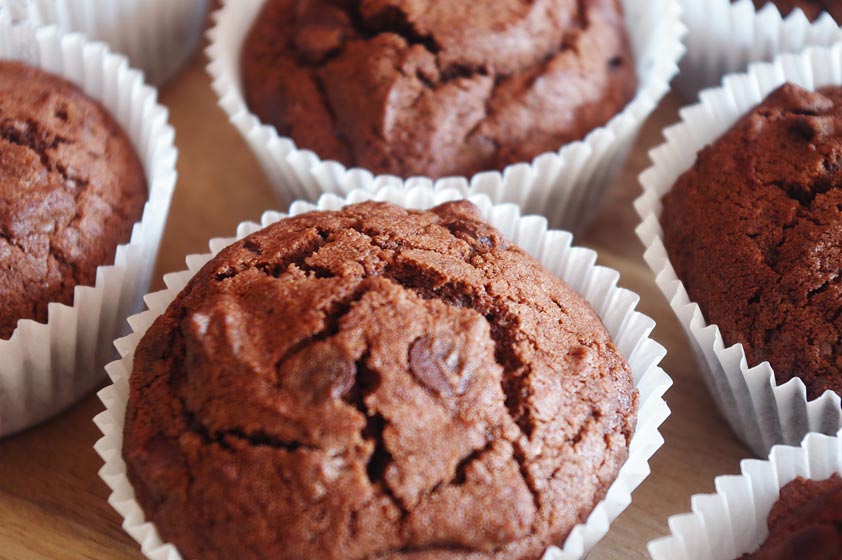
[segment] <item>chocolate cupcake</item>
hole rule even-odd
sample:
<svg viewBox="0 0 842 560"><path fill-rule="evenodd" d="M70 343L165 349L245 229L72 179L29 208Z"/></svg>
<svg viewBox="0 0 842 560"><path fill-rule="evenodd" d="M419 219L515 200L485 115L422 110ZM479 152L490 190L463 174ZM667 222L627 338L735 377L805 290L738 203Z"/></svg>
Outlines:
<svg viewBox="0 0 842 560"><path fill-rule="evenodd" d="M409 211L386 203L367 203L286 218L229 246L204 266L146 332L134 353L122 448L134 493L147 518L188 558L324 557L437 558L539 558L550 544L559 544L603 497L626 459L636 419L637 398L629 368L596 313L571 288L482 221L471 204L458 201L426 211Z"/></svg>
<svg viewBox="0 0 842 560"><path fill-rule="evenodd" d="M765 456L773 444L797 445L808 432L835 433L842 425L842 403L836 334L842 330L842 297L834 263L842 260L836 249L841 215L833 202L840 198L842 180L837 163L842 155L842 140L836 129L842 117L842 45L828 49L812 47L800 55L782 54L774 62L754 65L746 74L730 76L721 87L707 92L702 102L681 110L681 122L665 130L666 142L650 152L654 164L640 176L644 192L634 205L643 222L636 230L646 249L644 256L694 348L698 366L720 410L738 436L757 456Z"/></svg>
<svg viewBox="0 0 842 560"><path fill-rule="evenodd" d="M842 558L842 532L838 529L842 523L842 477L835 473L832 477L824 480L812 480L799 477L789 483L781 489L779 499L772 508L768 518L769 535L759 549L740 558L744 560L831 559Z"/></svg>
<svg viewBox="0 0 842 560"><path fill-rule="evenodd" d="M66 80L18 62L0 61L0 229L0 338L9 339L22 318L46 323L48 305L53 302L72 304L75 287L94 285L98 266L113 263L117 246L129 240L134 223L140 219L148 193L143 169L131 143L120 127L103 107Z"/></svg>
<svg viewBox="0 0 842 560"><path fill-rule="evenodd" d="M175 183L176 152L165 109L157 103L156 91L144 84L142 73L126 66L124 58L79 36L64 36L56 27L40 28L0 16L0 150L0 357L0 437L17 432L51 417L90 392L104 378L104 367L114 354L113 341L125 330L127 317L142 308L142 298L148 288Z"/></svg>
<svg viewBox="0 0 842 560"><path fill-rule="evenodd" d="M525 212L545 215L552 226L578 231L593 217L607 186L625 161L642 123L666 93L683 50L678 0L561 0L474 2L435 1L422 4L403 1L256 0L247 2L227 2L216 14L210 37L208 70L221 105L254 153L284 205L296 200L316 200L323 192L344 196L356 188L373 192L385 184L409 187L438 178L443 187L489 196L494 203L514 202Z"/></svg>
<svg viewBox="0 0 842 560"><path fill-rule="evenodd" d="M842 322L842 211L842 87L826 87L813 92L788 83L777 90L699 154L693 167L681 176L663 200L662 220L665 244L671 263L691 299L698 303L707 320L720 328L726 345L743 344L750 366L768 360L780 385L797 376L806 384L808 398L816 398L827 390L842 394L842 377L840 373Z"/></svg>
<svg viewBox="0 0 842 560"><path fill-rule="evenodd" d="M619 112L635 94L637 82L634 62L619 0L588 0L577 2L556 0L455 3L439 0L420 5L400 0L348 2L328 0L267 0L242 49L242 76L246 100L254 114L320 157L383 174L432 176L467 175L525 161L581 138Z"/></svg>

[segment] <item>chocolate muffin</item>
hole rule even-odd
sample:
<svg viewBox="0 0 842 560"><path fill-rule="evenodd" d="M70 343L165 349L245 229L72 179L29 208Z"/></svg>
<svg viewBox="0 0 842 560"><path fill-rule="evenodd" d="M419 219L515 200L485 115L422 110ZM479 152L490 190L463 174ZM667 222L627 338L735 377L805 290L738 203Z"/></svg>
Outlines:
<svg viewBox="0 0 842 560"><path fill-rule="evenodd" d="M769 536L757 551L743 556L742 560L784 560L791 559L834 560L842 557L842 478L836 473L831 478L821 481L810 480L799 477L782 488L779 501L774 505L768 518Z"/></svg>
<svg viewBox="0 0 842 560"><path fill-rule="evenodd" d="M434 0L267 0L247 37L241 55L245 97L251 110L302 148L312 150L322 158L397 176L467 175L525 161L579 139L617 114L635 94L637 77L619 0L488 0L465 2Z"/></svg>
<svg viewBox="0 0 842 560"><path fill-rule="evenodd" d="M827 12L838 22L842 22L842 3L837 0L771 0L780 10L781 14L785 16L797 8L801 9L810 21L817 20L822 13ZM758 10L770 2L770 0L753 0Z"/></svg>
<svg viewBox="0 0 842 560"><path fill-rule="evenodd" d="M832 87L810 92L788 83L776 90L714 143L700 151L694 166L681 176L663 200L662 222L666 249L676 273L683 282L691 299L698 302L708 322L717 324L727 345L742 343L750 366L769 360L779 384L800 376L811 399L828 390L842 392L842 205L842 87Z"/></svg>
<svg viewBox="0 0 842 560"><path fill-rule="evenodd" d="M72 304L75 286L95 284L97 266L113 263L116 247L130 238L133 224L140 218L148 194L144 173L130 142L113 118L102 107L69 82L18 62L0 61L0 339L10 339L20 318L46 322L49 302Z"/></svg>
<svg viewBox="0 0 842 560"><path fill-rule="evenodd" d="M572 289L482 221L471 203L456 201L428 211L410 211L385 203L362 203L337 212L313 212L280 221L228 247L205 265L150 328L135 351L123 446L129 477L148 520L188 558L329 558L502 559L539 558L549 544L561 542L605 494L625 459L635 425L637 398L629 368L594 311Z"/></svg>

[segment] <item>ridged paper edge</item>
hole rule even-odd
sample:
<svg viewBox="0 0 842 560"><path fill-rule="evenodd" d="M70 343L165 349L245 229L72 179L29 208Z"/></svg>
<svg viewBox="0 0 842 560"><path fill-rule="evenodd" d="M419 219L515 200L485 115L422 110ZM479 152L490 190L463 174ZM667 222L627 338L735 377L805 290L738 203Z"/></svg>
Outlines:
<svg viewBox="0 0 842 560"><path fill-rule="evenodd" d="M825 12L816 21L810 22L800 8L794 10L784 18L775 4L769 1L762 9L757 10L752 0L681 0L683 13L682 18L688 30L685 39L687 52L680 65L681 71L675 82L676 88L686 98L695 99L698 92L706 87L719 85L722 76L735 72L744 72L751 62L771 61L777 54L801 52L809 46L832 46L835 42L842 41L842 28Z"/></svg>
<svg viewBox="0 0 842 560"><path fill-rule="evenodd" d="M757 549L768 536L767 518L772 507L779 498L781 488L799 476L818 481L827 479L835 473L842 475L842 429L834 436L809 433L798 447L781 445L773 447L767 461L750 459L741 462L741 475L720 476L715 479L716 494L695 494L691 499L691 513L669 517L670 536L649 541L648 549L653 560L732 560Z"/></svg>
<svg viewBox="0 0 842 560"><path fill-rule="evenodd" d="M26 21L36 25L56 25L65 32L80 32L93 40L108 43L111 49L127 56L133 65L143 70L149 82L158 85L166 83L183 67L199 44L204 26L210 0L0 0L0 13L6 12L16 22Z"/></svg>

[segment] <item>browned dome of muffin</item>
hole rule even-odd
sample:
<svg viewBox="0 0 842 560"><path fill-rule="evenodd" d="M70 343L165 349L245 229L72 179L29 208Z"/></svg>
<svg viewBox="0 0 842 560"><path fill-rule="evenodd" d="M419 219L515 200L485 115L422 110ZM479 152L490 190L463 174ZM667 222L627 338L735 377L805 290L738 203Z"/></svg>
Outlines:
<svg viewBox="0 0 842 560"><path fill-rule="evenodd" d="M829 87L813 93L787 83L769 96L714 143L699 152L695 165L681 176L665 198L662 220L666 247L678 277L683 281L691 299L698 302L707 320L719 326L726 344L743 343L750 366L769 360L779 384L800 376L811 399L828 389L842 394L842 215L842 87Z"/></svg>
<svg viewBox="0 0 842 560"><path fill-rule="evenodd" d="M767 522L770 535L756 552L742 556L743 560L825 559L829 560L842 558L842 479L837 473L830 478L820 481L806 479L799 477L781 488L780 497L771 510Z"/></svg>
<svg viewBox="0 0 842 560"><path fill-rule="evenodd" d="M809 20L816 20L822 13L827 12L838 22L842 23L842 2L838 0L771 0L778 8L784 17L797 8L802 10ZM759 9L770 2L770 0L754 0L755 5Z"/></svg>
<svg viewBox="0 0 842 560"><path fill-rule="evenodd" d="M298 147L315 151L320 157L386 174L431 176L464 175L526 161L583 137L624 108L636 90L636 72L619 0L476 0L461 2L446 0L267 0L241 50L245 96L252 111L295 141Z"/></svg>
<svg viewBox="0 0 842 560"><path fill-rule="evenodd" d="M20 319L47 320L48 303L72 304L75 285L94 285L98 266L113 263L117 245L129 240L133 224L140 218L148 194L143 170L130 142L113 118L98 104L66 80L18 62L0 61L0 340L11 337Z"/></svg>
<svg viewBox="0 0 842 560"><path fill-rule="evenodd" d="M280 221L232 245L204 266L145 335L135 352L123 445L129 476L147 518L189 558L333 558L538 559L549 544L560 543L604 495L625 460L636 419L637 396L628 366L595 313L571 288L481 220L472 204L458 201L421 213L378 202L352 205L339 212L313 212Z"/></svg>

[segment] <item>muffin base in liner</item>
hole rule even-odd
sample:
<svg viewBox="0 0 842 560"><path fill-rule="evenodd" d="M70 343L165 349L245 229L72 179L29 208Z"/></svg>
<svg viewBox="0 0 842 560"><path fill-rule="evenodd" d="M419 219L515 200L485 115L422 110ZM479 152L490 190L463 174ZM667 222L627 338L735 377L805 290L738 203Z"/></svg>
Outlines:
<svg viewBox="0 0 842 560"><path fill-rule="evenodd" d="M687 27L685 42L687 51L680 65L681 71L675 81L676 89L686 98L694 100L701 89L719 85L722 77L726 74L745 71L750 62L771 61L777 54L801 52L809 46L832 46L835 42L842 41L842 29L829 14L825 13L811 23L800 9L793 10L785 19L773 2L769 2L758 11L751 0L695 0L680 0L683 20Z"/></svg>
<svg viewBox="0 0 842 560"><path fill-rule="evenodd" d="M5 11L14 21L28 21L34 25L56 25L65 32L81 32L91 39L107 43L111 49L127 56L132 65L143 70L151 84L161 85L168 81L184 66L198 46L207 16L210 0L0 0L0 12Z"/></svg>
<svg viewBox="0 0 842 560"><path fill-rule="evenodd" d="M37 28L27 24L14 25L0 19L0 59L18 59L71 81L106 108L126 132L143 166L149 191L141 220L134 224L130 241L117 247L114 265L97 267L95 286L76 286L72 305L49 303L47 324L21 319L10 339L0 341L0 437L23 430L59 412L93 389L104 377L104 365L114 357L113 339L126 332L126 316L142 310L142 298L148 289L176 180L174 132L167 122L167 111L157 103L157 91L144 84L142 73L129 68L125 57L111 53L104 44L89 42L78 34L63 35L56 27Z"/></svg>
<svg viewBox="0 0 842 560"><path fill-rule="evenodd" d="M618 348L630 363L639 397L639 410L637 426L630 445L629 457L603 499L590 514L586 521L573 529L562 548L551 547L544 556L545 560L565 560L581 558L604 536L610 524L631 502L631 493L649 474L648 460L664 442L658 429L670 413L662 397L673 381L658 365L665 354L664 348L647 337L654 327L654 321L634 310L639 299L637 295L616 285L619 275L616 271L595 265L596 253L587 249L571 247L572 235L566 232L547 229L546 219L536 216L522 216L517 206L511 204L493 205L486 195L475 195L468 198L479 207L484 218L583 295L599 314ZM210 242L211 253L187 256L188 270L163 277L168 289L146 296L149 310L129 319L133 333L115 343L123 358L106 367L114 384L98 392L107 409L93 419L104 435L94 446L105 462L99 474L112 491L108 501L124 519L123 528L139 542L146 557L153 560L175 560L181 558L173 545L162 542L153 524L146 521L127 476L122 453L123 428L134 350L147 329L199 269L225 246L287 216L276 212L266 212L260 224L248 222L239 225L236 238L214 239ZM353 191L344 199L334 195L323 195L315 205L299 201L290 206L290 216L313 210L335 210L348 204L371 199L389 201L407 208L426 209L447 201L462 198L460 191L449 189L434 190L428 187L402 188L384 188L373 194L362 190Z"/></svg>
<svg viewBox="0 0 842 560"><path fill-rule="evenodd" d="M801 55L782 54L772 63L754 63L747 74L732 75L725 78L723 87L702 92L700 103L682 110L680 123L665 129L666 142L649 153L654 164L640 175L644 193L634 202L642 221L636 231L646 248L644 257L656 276L656 281L685 330L697 356L697 361L717 405L737 435L758 456L765 456L773 444L797 445L808 432L835 433L842 425L842 403L838 394L828 391L816 399L808 402L805 384L798 377L778 386L768 361L749 368L742 343L726 347L718 326L707 324L697 303L691 301L682 282L678 278L669 260L663 241L663 231L659 220L662 209L661 199L672 187L679 176L693 165L698 151L721 136L740 118L764 99L768 94L787 81L812 89L827 85L842 85L842 43L830 48L811 48Z"/></svg>
<svg viewBox="0 0 842 560"><path fill-rule="evenodd" d="M755 551L768 537L767 517L779 497L781 488L799 476L812 480L821 481L831 477L834 473L842 475L842 430L834 436L811 433L806 436L799 447L778 445L772 448L768 460L744 460L741 464L741 475L720 476L715 479L716 494L694 495L691 499L692 513L673 516L669 518L670 536L650 541L648 548L653 560L734 560L743 554Z"/></svg>
<svg viewBox="0 0 842 560"><path fill-rule="evenodd" d="M336 161L323 161L313 151L299 149L291 138L281 136L274 126L263 124L247 107L242 88L240 66L241 45L265 0L226 0L223 7L213 15L216 25L209 31L208 68L220 105L251 148L283 204L297 199L316 200L321 193L346 194L355 188L374 191L384 186L434 185L438 188L454 188L466 195L480 193L488 195L494 203L515 202L525 212L545 215L552 226L577 231L589 222L598 206L604 191L624 162L642 124L669 89L668 83L677 72L677 63L684 51L681 40L685 28L680 20L678 0L623 0L635 55L639 86L632 101L606 124L591 131L583 140L567 144L557 151L543 153L530 161L509 166L502 171L486 171L467 177L453 177L436 180L422 177L403 179L390 175L375 175L362 168L348 169Z"/></svg>

